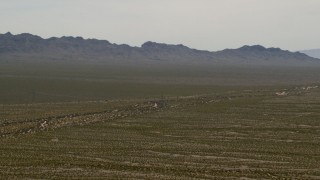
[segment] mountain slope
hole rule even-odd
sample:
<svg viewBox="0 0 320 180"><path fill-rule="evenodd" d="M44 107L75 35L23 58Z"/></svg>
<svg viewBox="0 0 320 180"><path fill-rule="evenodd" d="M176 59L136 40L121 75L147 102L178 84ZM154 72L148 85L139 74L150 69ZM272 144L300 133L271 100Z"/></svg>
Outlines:
<svg viewBox="0 0 320 180"><path fill-rule="evenodd" d="M242 65L246 64L259 65L297 65L320 64L320 60L308 56L302 53L285 51L278 48L266 48L260 45L250 46L244 46L238 49L227 49L217 52L203 51L189 48L183 45L171 45L152 42L146 42L140 47L133 47L123 44L124 45L113 44L105 40L89 39L84 39L81 37L68 37L64 36L60 38L52 37L54 38L44 39L38 36L26 33L17 35L13 35L10 33L0 35L0 59L8 59L12 60L17 59L25 60L32 59L38 59L42 61L50 61L55 60L64 61L79 62L83 61L112 63L139 62L157 63L194 64L213 64L218 65L222 64Z"/></svg>
<svg viewBox="0 0 320 180"><path fill-rule="evenodd" d="M308 56L320 59L320 49L310 49L312 50L308 50L300 51L300 52L308 55Z"/></svg>

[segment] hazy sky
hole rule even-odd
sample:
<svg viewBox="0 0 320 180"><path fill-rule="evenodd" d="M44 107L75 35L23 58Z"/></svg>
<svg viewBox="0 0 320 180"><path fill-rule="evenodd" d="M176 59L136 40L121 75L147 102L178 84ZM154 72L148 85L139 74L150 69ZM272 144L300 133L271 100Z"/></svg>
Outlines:
<svg viewBox="0 0 320 180"><path fill-rule="evenodd" d="M183 44L197 49L216 50L227 48L237 48L243 45L250 45L259 44L269 47L278 47L295 51L305 49L320 48L320 0L0 0L0 33L10 32L14 34L26 32L46 37L69 35L90 38L106 39L111 42L120 44L124 43L135 46L139 46L146 41L153 41L174 44Z"/></svg>

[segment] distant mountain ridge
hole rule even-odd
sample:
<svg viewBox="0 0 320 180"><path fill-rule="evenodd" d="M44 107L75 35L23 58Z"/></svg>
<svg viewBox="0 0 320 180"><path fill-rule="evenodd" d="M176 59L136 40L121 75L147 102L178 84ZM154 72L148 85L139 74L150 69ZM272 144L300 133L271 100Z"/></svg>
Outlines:
<svg viewBox="0 0 320 180"><path fill-rule="evenodd" d="M308 56L320 59L320 49L311 49L309 50L305 50L299 52L309 55Z"/></svg>
<svg viewBox="0 0 320 180"><path fill-rule="evenodd" d="M201 63L208 64L226 64L239 65L243 64L262 65L293 65L320 64L320 60L299 52L291 52L282 50L279 48L266 48L260 45L246 46L236 49L227 49L215 52L192 49L183 45L171 45L153 42L150 41L145 43L140 47L134 47L124 44L113 44L106 40L88 39L84 39L81 37L70 37L64 36L60 38L55 37L44 39L38 36L26 33L15 35L9 33L4 34L0 34L0 61L3 59L40 59L43 61L51 61L55 60L76 62L79 61L123 63L124 62L172 63L197 64Z"/></svg>

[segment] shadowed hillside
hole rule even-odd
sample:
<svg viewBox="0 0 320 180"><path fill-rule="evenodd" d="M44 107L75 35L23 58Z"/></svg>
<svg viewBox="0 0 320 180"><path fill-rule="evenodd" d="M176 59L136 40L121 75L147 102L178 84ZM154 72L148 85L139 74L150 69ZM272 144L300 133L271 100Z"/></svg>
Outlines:
<svg viewBox="0 0 320 180"><path fill-rule="evenodd" d="M140 47L133 47L123 44L124 45L113 44L105 40L89 39L84 39L81 37L68 37L64 36L60 38L52 37L54 38L44 39L38 36L26 33L17 35L13 35L10 33L0 35L0 57L2 61L8 60L13 60L34 61L38 60L43 62L50 61L85 62L99 62L116 64L120 64L128 62L135 63L160 64L186 64L238 65L274 65L297 66L320 65L320 60L308 56L302 53L286 51L279 48L266 48L260 45L246 46L236 49L227 49L217 52L203 51L189 48L183 45L171 45L152 42L146 42Z"/></svg>

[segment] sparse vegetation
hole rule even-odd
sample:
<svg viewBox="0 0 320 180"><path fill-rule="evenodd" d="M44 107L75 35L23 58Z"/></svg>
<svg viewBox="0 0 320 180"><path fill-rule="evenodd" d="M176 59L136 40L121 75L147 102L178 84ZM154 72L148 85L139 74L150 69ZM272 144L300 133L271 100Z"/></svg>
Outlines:
<svg viewBox="0 0 320 180"><path fill-rule="evenodd" d="M284 87L254 88L221 90L214 93L193 96L167 97L151 100L141 99L63 103L56 103L21 105L2 105L1 112L1 119L0 176L4 178L39 178L43 179L84 178L177 179L197 178L202 179L225 178L265 178L269 179L282 178L315 179L320 178L320 151L319 136L320 92L319 88L310 89L305 86L294 87L288 86ZM275 93L286 91L286 96L279 96Z"/></svg>

